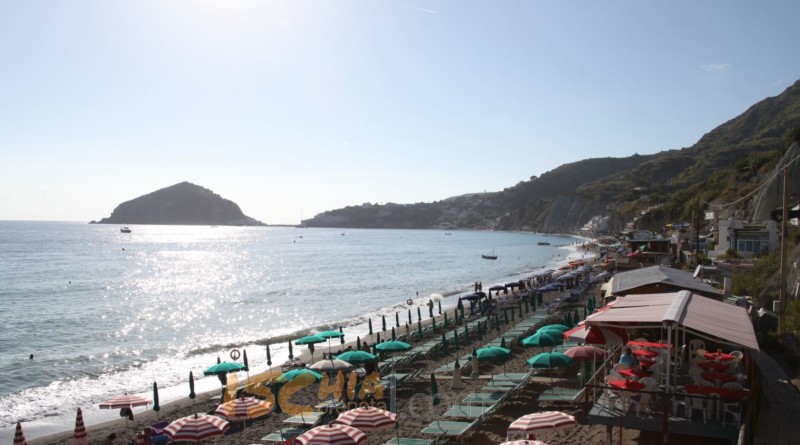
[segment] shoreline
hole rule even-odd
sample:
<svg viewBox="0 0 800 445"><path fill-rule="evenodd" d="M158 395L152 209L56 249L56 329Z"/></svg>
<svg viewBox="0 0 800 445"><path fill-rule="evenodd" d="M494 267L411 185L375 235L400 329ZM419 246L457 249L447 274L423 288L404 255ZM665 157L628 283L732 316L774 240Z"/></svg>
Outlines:
<svg viewBox="0 0 800 445"><path fill-rule="evenodd" d="M582 253L579 249L580 243L571 243L558 246L569 251L565 254L552 257L547 263L541 266L535 267L525 273L514 273L508 274L509 277L516 276L530 275L532 271L550 268L557 268L559 264L564 264L572 259L579 259ZM180 397L172 400L165 400L164 393L162 393L162 409L159 416L153 414L152 409L148 408L142 412L138 412L134 409L136 421L164 417L169 410L185 410L186 408ZM447 292L447 294L441 294L442 306L443 311L447 311L451 314L455 307L456 299L450 298L468 292L472 291L468 289L463 291L459 291ZM118 417L117 419L107 420L96 423L87 423L87 428L91 429L98 428L105 429L124 424L124 419ZM31 443L49 443L44 439L49 439L66 434L71 437L72 431L71 429L36 437L30 440ZM354 337L357 333L349 332L345 330L347 337L353 339L347 342L343 345L332 342L331 346L335 349L343 348L354 343ZM378 311L386 312L389 330L385 332L390 332L394 320L389 320L389 313L394 314L396 307L403 304L399 304ZM203 392L202 395L198 392L198 402L201 397L205 400L209 399L219 391L214 389L210 389ZM295 351L308 361L310 357L307 348L295 346ZM327 344L320 344L314 356L315 360L321 358L320 352L327 352ZM427 301L432 296L421 296L413 299L415 304L412 307ZM285 349L286 341L279 343L272 343L273 357L280 355L275 353L275 349L282 347ZM588 240L579 236L567 235L574 240L586 242ZM422 318L423 327L429 325L431 322L429 318ZM424 317L427 317L427 307L421 308ZM360 336L365 339L370 337L366 332L362 332ZM434 313L437 317L437 323L441 321L438 318L438 310L434 306ZM372 314L373 323L380 320L379 316L376 318L375 314ZM405 320L401 324L400 333L405 333L403 327ZM585 260L590 260L589 252L586 252ZM385 339L387 335L381 331L381 337ZM411 326L409 331L414 332L414 326ZM350 330L359 326L350 326ZM405 319L401 311L401 319ZM23 423L23 430L25 430L25 423ZM415 314L412 319L417 319ZM512 281L511 277L506 281ZM40 419L46 421L48 418ZM150 395L145 394L149 399ZM452 301L452 305L447 303Z"/></svg>

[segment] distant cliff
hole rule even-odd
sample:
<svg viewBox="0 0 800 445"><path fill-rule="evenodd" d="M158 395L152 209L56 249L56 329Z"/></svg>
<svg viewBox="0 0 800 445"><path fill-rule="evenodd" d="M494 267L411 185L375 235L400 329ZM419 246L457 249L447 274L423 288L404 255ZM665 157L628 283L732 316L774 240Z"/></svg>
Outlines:
<svg viewBox="0 0 800 445"><path fill-rule="evenodd" d="M265 224L245 215L237 204L214 193L206 188L187 182L182 182L172 186L155 191L151 193L120 204L114 209L110 217L105 218L95 223L106 224L143 224L166 225L218 225L259 226Z"/></svg>

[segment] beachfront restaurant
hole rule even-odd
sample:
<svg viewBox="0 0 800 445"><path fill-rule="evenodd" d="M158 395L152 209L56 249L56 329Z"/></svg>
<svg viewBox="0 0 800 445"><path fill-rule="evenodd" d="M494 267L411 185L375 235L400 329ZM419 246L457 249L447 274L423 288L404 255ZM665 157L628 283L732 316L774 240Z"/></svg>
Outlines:
<svg viewBox="0 0 800 445"><path fill-rule="evenodd" d="M607 425L609 441L614 427L662 432L666 438L669 433L731 440L734 444L742 434L753 434L745 430L753 427L759 382L758 367L753 366L752 358L759 354L759 348L751 322L745 309L684 290L678 292L654 294L630 294L620 299L607 309L588 317L585 322L585 328L619 332L632 341L614 345L608 359L592 377L583 394L588 423ZM621 353L634 356L633 362L628 359L619 364Z"/></svg>

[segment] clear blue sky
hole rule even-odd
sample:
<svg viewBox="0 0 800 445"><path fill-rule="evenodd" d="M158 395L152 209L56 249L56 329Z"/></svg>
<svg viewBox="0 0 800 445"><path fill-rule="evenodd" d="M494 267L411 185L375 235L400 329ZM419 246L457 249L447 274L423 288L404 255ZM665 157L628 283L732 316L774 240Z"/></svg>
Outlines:
<svg viewBox="0 0 800 445"><path fill-rule="evenodd" d="M105 217L121 202L185 180L207 187L239 204L245 213L270 224L293 223L323 211L366 202L423 203L469 192L497 191L566 163L592 157L623 157L691 146L705 133L767 97L777 95L800 78L798 47L799 1L549 1L297 0L275 1L71 1L0 0L0 219L70 220L83 221Z"/></svg>

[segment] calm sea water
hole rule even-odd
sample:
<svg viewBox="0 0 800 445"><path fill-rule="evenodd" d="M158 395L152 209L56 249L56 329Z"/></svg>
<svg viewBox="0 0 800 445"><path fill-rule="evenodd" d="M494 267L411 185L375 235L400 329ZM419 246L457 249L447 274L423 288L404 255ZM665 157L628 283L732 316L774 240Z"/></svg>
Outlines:
<svg viewBox="0 0 800 445"><path fill-rule="evenodd" d="M401 311L401 322L406 322L407 298L421 304L441 298L443 307L455 306L458 293L470 290L476 280L488 286L522 278L537 270L557 265L578 254L569 246L576 238L522 233L464 231L321 229L163 226L132 226L130 235L120 233L119 226L40 222L0 222L0 356L0 441L13 436L11 427L21 419L28 438L73 428L76 407L81 407L88 424L117 417L117 413L97 410L99 402L121 393L149 393L153 381L158 381L162 401L183 397L189 370L197 377L220 356L225 360L232 348L246 348L251 368L266 369L265 345L269 342L274 365L282 362L288 355L287 340L312 331L342 326L350 341L367 332L368 318L379 326L383 313L393 323L395 311ZM219 388L215 378L197 382L200 390ZM483 260L480 255L495 250L497 261ZM539 241L551 242L552 246L538 246Z"/></svg>

